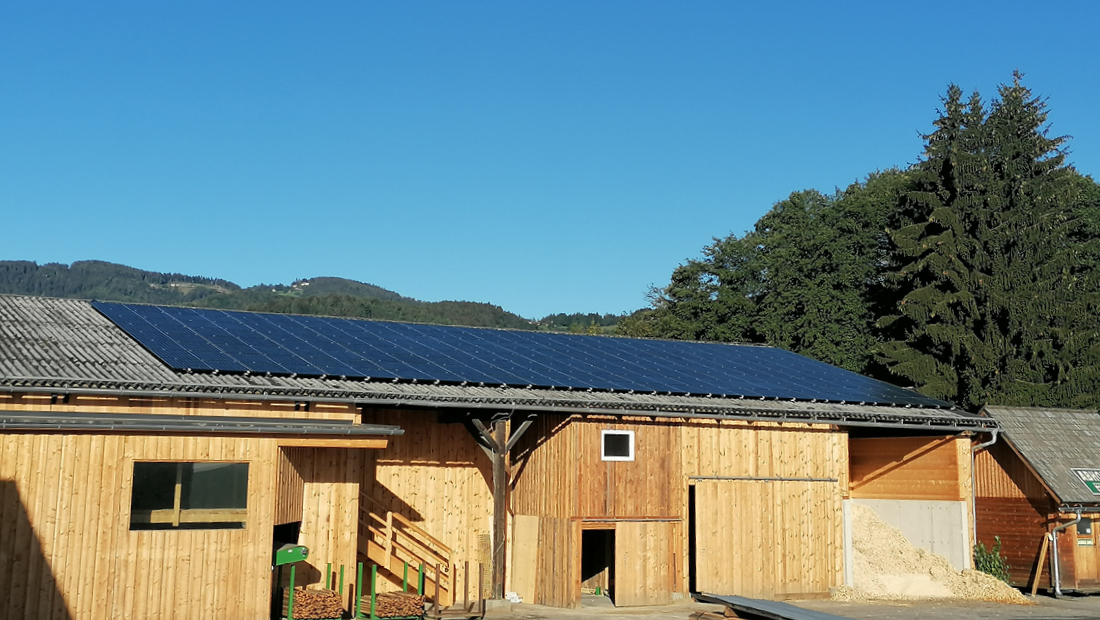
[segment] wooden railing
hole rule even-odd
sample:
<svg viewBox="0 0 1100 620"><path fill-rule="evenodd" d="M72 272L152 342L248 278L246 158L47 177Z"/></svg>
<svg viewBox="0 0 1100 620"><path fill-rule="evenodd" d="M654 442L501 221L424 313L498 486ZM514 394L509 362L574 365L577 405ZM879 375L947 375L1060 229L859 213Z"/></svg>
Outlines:
<svg viewBox="0 0 1100 620"><path fill-rule="evenodd" d="M359 550L370 560L398 577L402 576L402 567L406 563L410 566L410 575L423 565L425 580L438 589L440 596L449 601L453 599L454 582L452 566L452 549L402 515L389 510L369 495L360 492L359 541Z"/></svg>

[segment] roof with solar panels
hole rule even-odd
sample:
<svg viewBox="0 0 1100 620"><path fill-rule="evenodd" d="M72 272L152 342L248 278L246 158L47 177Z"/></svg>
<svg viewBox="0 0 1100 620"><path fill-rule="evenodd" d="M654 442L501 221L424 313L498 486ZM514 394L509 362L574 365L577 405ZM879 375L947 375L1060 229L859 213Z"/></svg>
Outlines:
<svg viewBox="0 0 1100 620"><path fill-rule="evenodd" d="M692 342L416 324L366 320L0 295L0 390L63 393L129 393L287 400L352 401L364 405L573 413L613 413L654 416L765 419L845 425L974 430L996 426L992 420L963 412L950 404L777 348L755 345Z"/></svg>

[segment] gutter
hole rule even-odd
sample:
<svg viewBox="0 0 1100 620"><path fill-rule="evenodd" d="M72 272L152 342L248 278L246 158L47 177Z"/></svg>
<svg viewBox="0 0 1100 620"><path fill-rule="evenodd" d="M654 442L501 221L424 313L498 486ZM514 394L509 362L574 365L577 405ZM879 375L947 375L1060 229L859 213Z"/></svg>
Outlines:
<svg viewBox="0 0 1100 620"><path fill-rule="evenodd" d="M976 453L990 447L996 443L1001 429L992 429L992 438L987 442L981 443L972 447L971 456L971 506L972 546L971 559L973 556L973 548L977 543L977 517L976 494Z"/></svg>
<svg viewBox="0 0 1100 620"><path fill-rule="evenodd" d="M399 426L385 425L357 424L350 420L333 420L183 415L121 414L55 412L22 412L0 411L0 431L66 431L178 433L201 434L282 435L296 435L345 438L401 435L405 432Z"/></svg>
<svg viewBox="0 0 1100 620"><path fill-rule="evenodd" d="M1053 584L1054 596L1059 599L1062 595L1060 584L1060 567L1058 551L1058 540L1057 533L1062 530L1079 523L1082 518L1082 508L1078 506L1075 510L1076 515L1075 519L1052 529L1051 534L1052 538L1051 573Z"/></svg>

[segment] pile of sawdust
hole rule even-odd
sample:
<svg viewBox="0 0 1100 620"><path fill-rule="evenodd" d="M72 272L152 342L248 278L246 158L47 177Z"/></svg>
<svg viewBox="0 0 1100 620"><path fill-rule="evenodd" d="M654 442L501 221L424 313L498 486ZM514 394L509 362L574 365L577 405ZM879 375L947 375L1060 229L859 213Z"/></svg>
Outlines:
<svg viewBox="0 0 1100 620"><path fill-rule="evenodd" d="M913 546L899 530L881 520L873 510L865 506L853 503L851 507L853 548L854 587L841 587L834 592L834 598L842 600L898 600L950 598L1000 602L1026 605L1032 603L1017 590L990 575L973 570L956 571L943 556Z"/></svg>

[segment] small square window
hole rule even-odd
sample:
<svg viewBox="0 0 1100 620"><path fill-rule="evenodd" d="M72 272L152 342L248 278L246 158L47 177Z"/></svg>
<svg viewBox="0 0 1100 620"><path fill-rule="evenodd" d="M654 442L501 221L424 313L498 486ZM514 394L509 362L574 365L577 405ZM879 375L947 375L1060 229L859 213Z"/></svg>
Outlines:
<svg viewBox="0 0 1100 620"><path fill-rule="evenodd" d="M1087 517L1082 517L1076 528L1078 536L1092 536L1092 525L1093 527L1092 519Z"/></svg>
<svg viewBox="0 0 1100 620"><path fill-rule="evenodd" d="M605 430L601 432L601 460L606 461L634 461L634 431L627 431Z"/></svg>
<svg viewBox="0 0 1100 620"><path fill-rule="evenodd" d="M194 529L244 529L247 518L247 497L248 463L206 462L134 462L131 503L130 530Z"/></svg>

